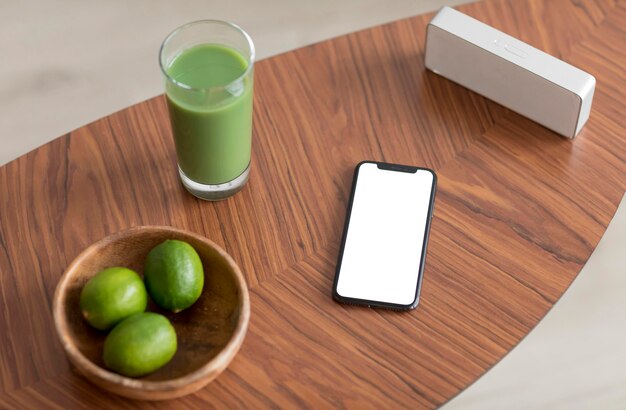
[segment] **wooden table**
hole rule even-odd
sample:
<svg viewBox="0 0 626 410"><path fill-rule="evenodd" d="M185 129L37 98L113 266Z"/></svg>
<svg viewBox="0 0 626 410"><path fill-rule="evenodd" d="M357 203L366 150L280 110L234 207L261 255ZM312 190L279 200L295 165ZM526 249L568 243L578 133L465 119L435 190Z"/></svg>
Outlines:
<svg viewBox="0 0 626 410"><path fill-rule="evenodd" d="M464 6L458 9L594 74L598 81L591 118L582 133L573 141L561 137L524 118L428 71L423 66L425 28L432 15L419 16L331 40L259 62L256 71L253 159L250 184L233 198L219 203L199 202L179 184L164 97L157 97L76 130L0 168L0 407L91 407L95 405L129 407L141 404L105 394L71 372L53 329L50 298L65 267L86 245L126 227L150 224L170 225L201 233L224 247L244 269L251 291L252 317L245 345L228 370L202 392L165 405L208 407L349 407L353 408L434 407L448 401L502 358L537 324L572 282L602 236L624 192L626 180L625 84L626 48L626 2L580 1L492 1ZM439 184L420 307L407 313L342 306L331 301L331 286L354 165L365 158L432 167L438 172Z"/></svg>

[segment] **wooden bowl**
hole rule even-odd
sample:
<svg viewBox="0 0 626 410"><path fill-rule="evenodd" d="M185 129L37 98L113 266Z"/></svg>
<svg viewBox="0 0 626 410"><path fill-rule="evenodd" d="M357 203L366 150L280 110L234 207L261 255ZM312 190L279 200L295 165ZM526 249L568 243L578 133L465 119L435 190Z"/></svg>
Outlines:
<svg viewBox="0 0 626 410"><path fill-rule="evenodd" d="M77 371L93 383L113 393L140 400L162 400L175 398L195 392L216 378L229 364L241 346L247 330L250 313L250 303L246 282L239 268L228 254L211 241L198 235L169 227L146 226L130 229L105 238L87 248L70 264L57 285L53 303L53 312L56 330L69 359ZM142 275L145 257L152 248L167 239L179 239L187 242L195 248L203 263L205 274L204 290L198 301L188 309L176 314L163 311L150 302L147 310L162 313L170 319L177 333L178 349L172 361L152 374L139 378L128 378L105 369L102 358L103 344L108 333L91 328L82 317L79 305L80 292L84 284L94 275L107 267L122 266L132 269Z"/></svg>

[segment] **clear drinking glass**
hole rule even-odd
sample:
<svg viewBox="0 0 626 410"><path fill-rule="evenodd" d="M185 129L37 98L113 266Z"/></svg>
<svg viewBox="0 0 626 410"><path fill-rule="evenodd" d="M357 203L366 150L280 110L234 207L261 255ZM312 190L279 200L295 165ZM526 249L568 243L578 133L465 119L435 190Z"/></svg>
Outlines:
<svg viewBox="0 0 626 410"><path fill-rule="evenodd" d="M186 189L196 197L207 200L218 200L226 198L238 192L247 182L250 170L252 121L253 72L255 55L254 45L249 35L239 27L231 23L214 20L202 20L183 25L167 36L160 49L160 64L165 80L166 95L176 149L180 178Z"/></svg>

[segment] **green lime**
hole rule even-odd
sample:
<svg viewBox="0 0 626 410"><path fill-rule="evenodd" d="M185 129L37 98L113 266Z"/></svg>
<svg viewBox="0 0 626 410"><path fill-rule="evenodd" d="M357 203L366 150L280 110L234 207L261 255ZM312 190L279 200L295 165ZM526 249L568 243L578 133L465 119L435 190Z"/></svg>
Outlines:
<svg viewBox="0 0 626 410"><path fill-rule="evenodd" d="M147 256L144 268L144 278L147 290L155 303L163 309L178 312L187 308L197 301L201 295L204 283L204 273L202 263L199 256L193 247L184 241L174 240L167 240L152 249Z"/></svg>
<svg viewBox="0 0 626 410"><path fill-rule="evenodd" d="M130 315L142 312L147 308L147 293L142 279L135 271L122 267L112 267L99 272L84 285L80 297L80 308L83 316L91 326L101 330L107 330Z"/></svg>
<svg viewBox="0 0 626 410"><path fill-rule="evenodd" d="M153 372L168 363L176 353L177 347L177 338L174 328L165 316L151 312L146 312L134 315L120 322L110 333L105 340L103 358L106 367L120 374L131 377L138 377Z"/></svg>

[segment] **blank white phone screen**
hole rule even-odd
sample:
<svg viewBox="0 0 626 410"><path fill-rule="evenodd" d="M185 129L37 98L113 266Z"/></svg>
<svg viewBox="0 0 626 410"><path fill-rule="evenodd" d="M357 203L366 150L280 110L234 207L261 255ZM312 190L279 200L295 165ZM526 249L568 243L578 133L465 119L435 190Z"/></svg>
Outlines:
<svg viewBox="0 0 626 410"><path fill-rule="evenodd" d="M419 169L414 173L381 169L374 163L362 163L359 169L350 218L337 283L337 292L340 296L403 305L411 305L415 300L419 277L422 252L434 177L430 171Z"/></svg>

